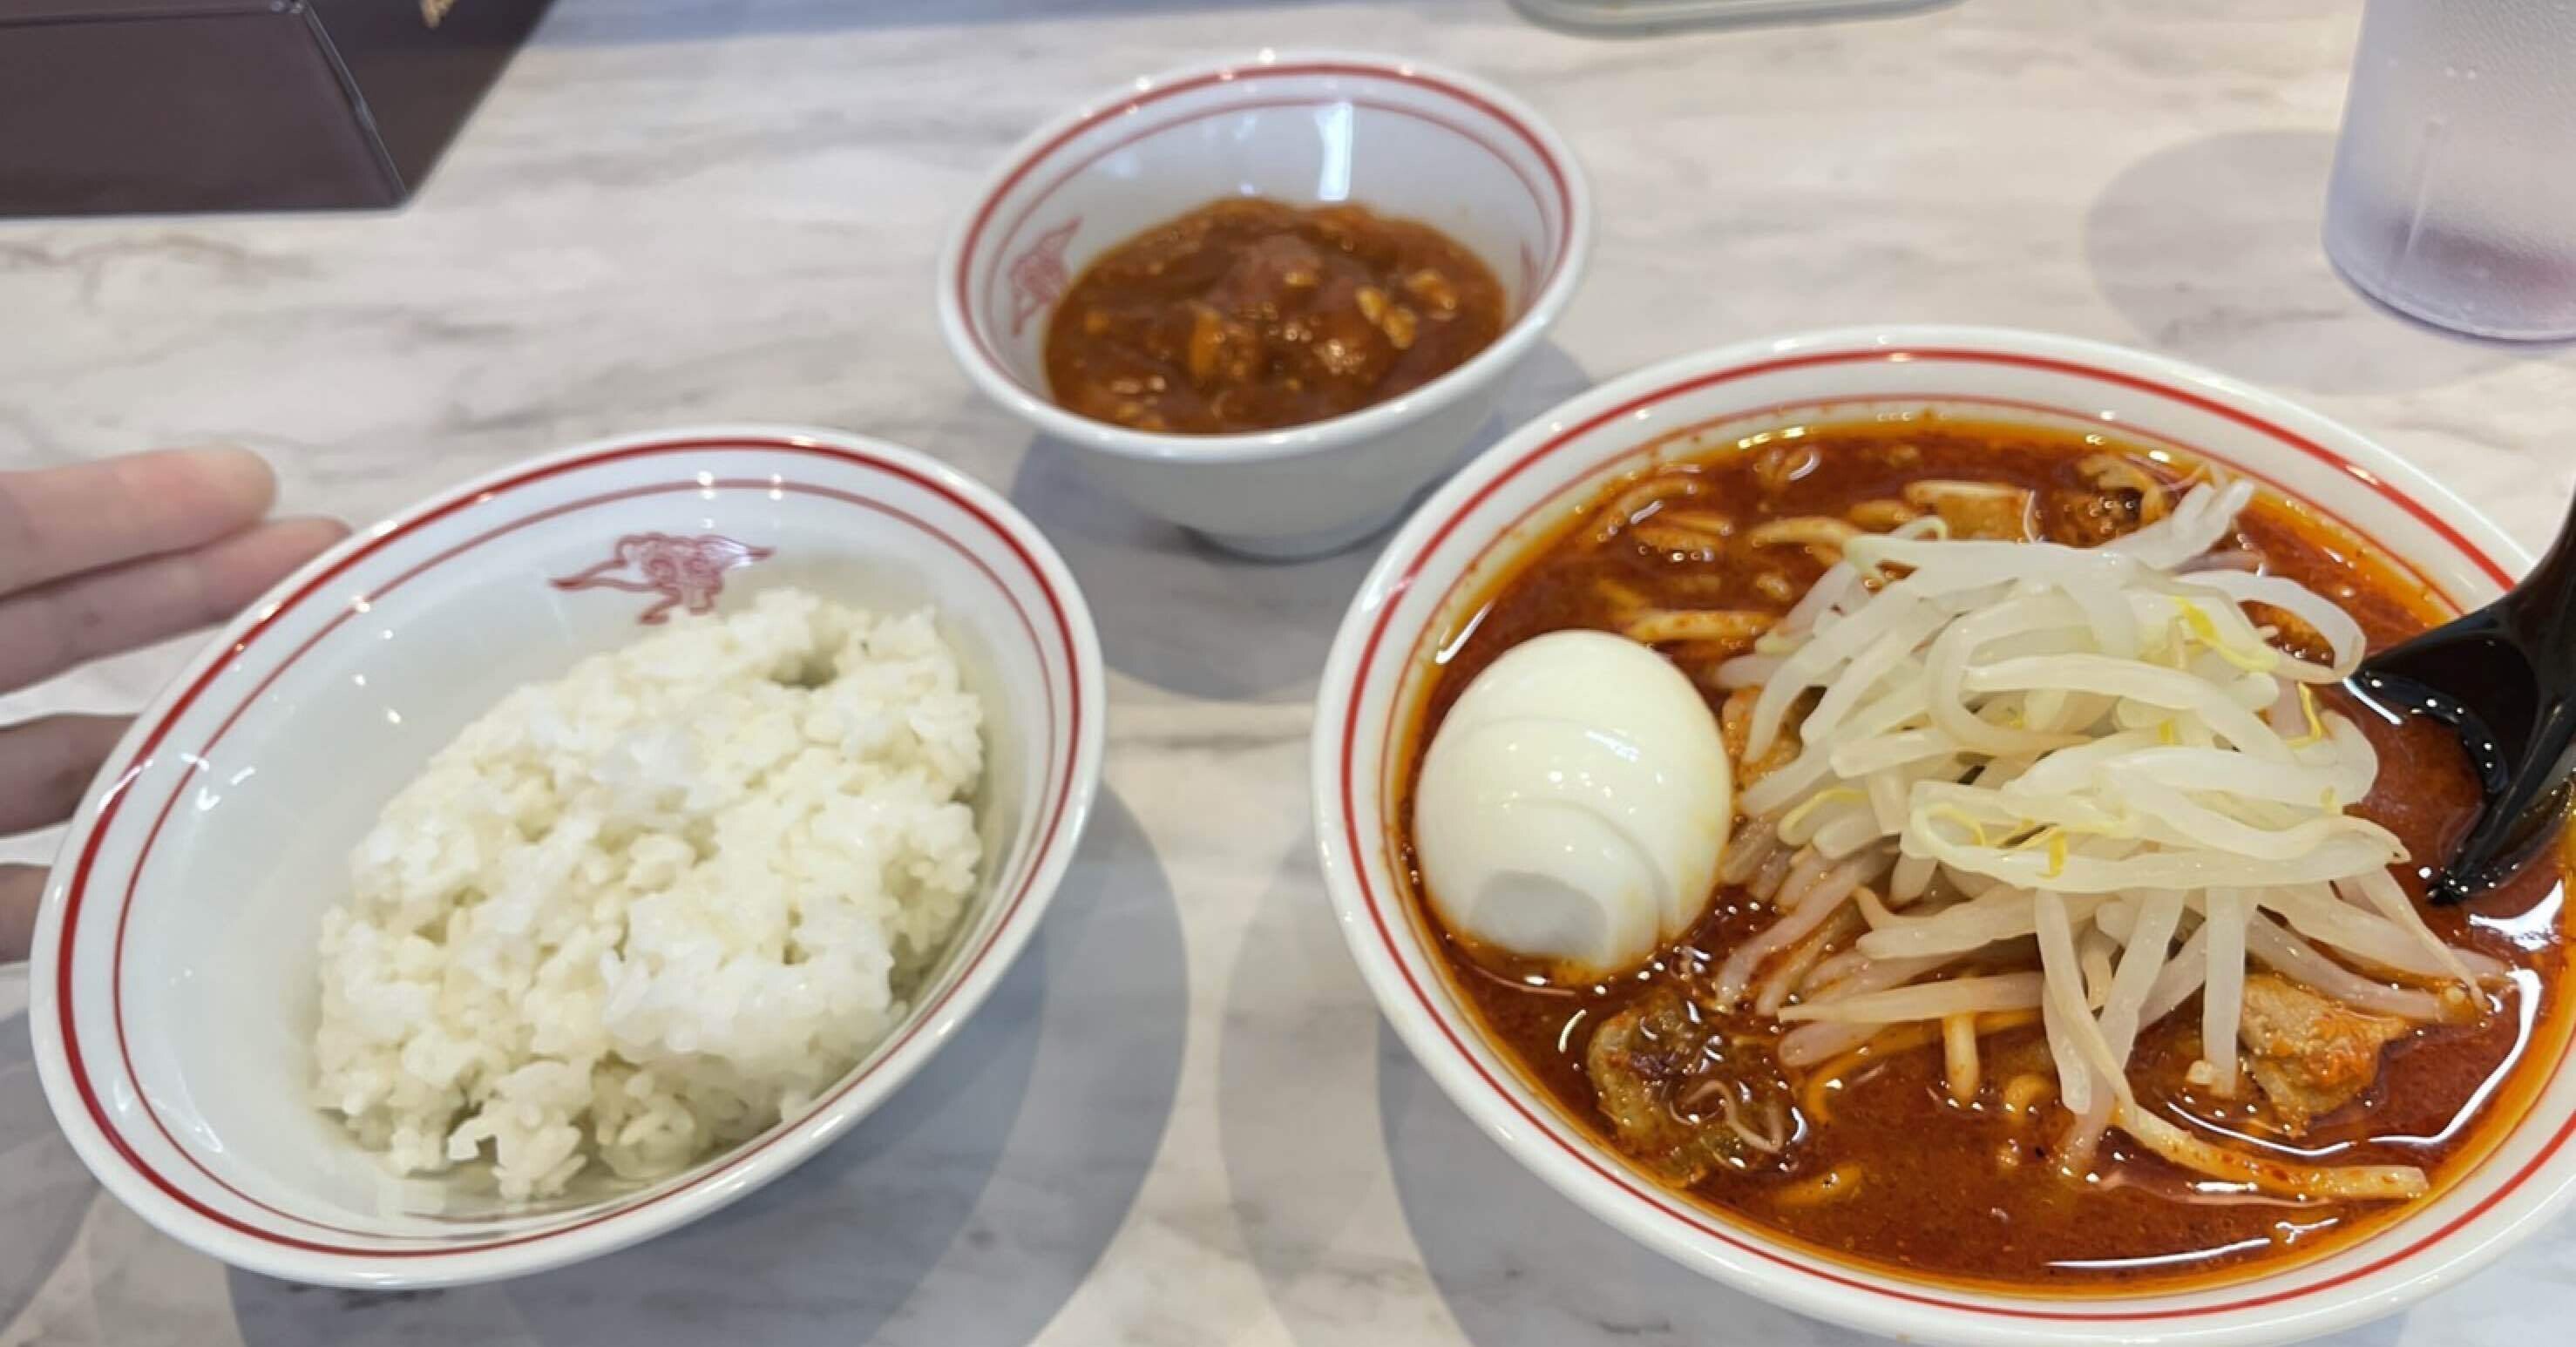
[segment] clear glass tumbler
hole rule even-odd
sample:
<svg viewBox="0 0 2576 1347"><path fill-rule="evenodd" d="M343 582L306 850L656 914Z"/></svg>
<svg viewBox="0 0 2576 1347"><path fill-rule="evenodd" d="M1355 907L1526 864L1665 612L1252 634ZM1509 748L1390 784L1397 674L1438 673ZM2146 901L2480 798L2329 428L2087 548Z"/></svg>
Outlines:
<svg viewBox="0 0 2576 1347"><path fill-rule="evenodd" d="M2396 309L2445 328L2481 336L2521 340L2576 338L2576 0L2368 0L2329 192L2323 244L2331 261L2356 288Z"/></svg>

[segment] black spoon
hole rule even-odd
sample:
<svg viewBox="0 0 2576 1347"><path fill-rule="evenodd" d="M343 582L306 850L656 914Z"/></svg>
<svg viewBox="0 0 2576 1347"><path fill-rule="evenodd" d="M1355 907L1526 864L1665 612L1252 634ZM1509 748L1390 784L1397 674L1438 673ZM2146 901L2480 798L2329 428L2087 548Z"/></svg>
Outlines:
<svg viewBox="0 0 2576 1347"><path fill-rule="evenodd" d="M2576 505L2545 557L2508 592L2488 606L2364 660L2347 685L2365 699L2391 710L2419 713L2454 728L2468 753L2484 794L2481 809L2469 833L2431 879L2429 894L2437 905L2462 902L2508 879L2556 838L2567 809L2570 774L2576 767L2576 592Z"/></svg>

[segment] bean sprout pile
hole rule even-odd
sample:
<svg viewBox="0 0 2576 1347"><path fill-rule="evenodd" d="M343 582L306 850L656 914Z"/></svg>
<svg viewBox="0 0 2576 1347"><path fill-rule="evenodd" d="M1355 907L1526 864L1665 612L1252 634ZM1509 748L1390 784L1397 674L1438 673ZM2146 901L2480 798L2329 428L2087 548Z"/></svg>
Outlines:
<svg viewBox="0 0 2576 1347"><path fill-rule="evenodd" d="M1741 722L1744 820L1719 876L1770 905L1770 924L1732 951L1714 978L1719 1002L1752 1005L1788 1024L1779 1058L1792 1069L1827 1062L1896 1027L1938 1026L1952 1088L1976 1089L1979 1037L2040 1020L2071 1125L2059 1162L2080 1173L2112 1128L2193 1172L2296 1198L2384 1199L2424 1193L2425 1174L2406 1165L2301 1166L2219 1147L2140 1106L2127 1072L2141 1032L2198 998L2202 1054L2189 1079L2221 1098L2242 1090L2239 1036L2249 971L2268 968L2353 1011L2415 1024L2475 1019L2499 962L2443 942L2418 915L2390 868L2409 859L2395 835L2348 810L2372 791L2379 761L2361 729L2320 703L2316 690L2349 676L2363 654L2363 632L2344 610L2289 578L2234 568L2217 548L2254 492L2242 482L2199 484L2147 526L2098 547L1951 538L1937 515L1834 538L1840 556L1777 624L1715 672Z"/></svg>

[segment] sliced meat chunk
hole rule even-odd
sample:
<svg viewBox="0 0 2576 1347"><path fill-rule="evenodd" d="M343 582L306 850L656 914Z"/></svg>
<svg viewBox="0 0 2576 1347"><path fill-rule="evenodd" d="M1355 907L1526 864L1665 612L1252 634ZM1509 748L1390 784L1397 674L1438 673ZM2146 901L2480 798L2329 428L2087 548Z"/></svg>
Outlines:
<svg viewBox="0 0 2576 1347"><path fill-rule="evenodd" d="M2264 1093L2281 1128L2291 1136L2303 1135L2314 1120L2351 1102L2376 1080L2384 1047L2411 1031L2404 1021L2356 1011L2280 977L2260 973L2245 979L2239 1037L2248 1053L2247 1070Z"/></svg>
<svg viewBox="0 0 2576 1347"><path fill-rule="evenodd" d="M1937 479L1910 482L1901 490L1905 503L1919 509L1928 509L1940 516L1952 538L2012 541L2029 541L2036 536L2033 493L2026 489L1993 483Z"/></svg>
<svg viewBox="0 0 2576 1347"><path fill-rule="evenodd" d="M1921 511L1903 501L1894 499L1873 499L1857 503L1846 512L1846 517L1854 524L1867 531L1878 532L1890 531L1921 516Z"/></svg>
<svg viewBox="0 0 2576 1347"><path fill-rule="evenodd" d="M1677 1186L1689 1186L1719 1167L1749 1169L1777 1162L1788 1144L1787 1087L1768 1072L1753 1071L1751 1062L1731 1063L1716 1017L1700 1009L1679 988L1667 983L1602 1024L1589 1043L1586 1064L1598 1101L1623 1150L1645 1162L1660 1177Z"/></svg>
<svg viewBox="0 0 2576 1347"><path fill-rule="evenodd" d="M2163 519L2171 510L2172 492L2139 462L2117 454L2099 453L2086 456L2076 467L2088 485L2082 489L2054 491L2049 494L2047 535L2051 540L2081 546L2099 546Z"/></svg>

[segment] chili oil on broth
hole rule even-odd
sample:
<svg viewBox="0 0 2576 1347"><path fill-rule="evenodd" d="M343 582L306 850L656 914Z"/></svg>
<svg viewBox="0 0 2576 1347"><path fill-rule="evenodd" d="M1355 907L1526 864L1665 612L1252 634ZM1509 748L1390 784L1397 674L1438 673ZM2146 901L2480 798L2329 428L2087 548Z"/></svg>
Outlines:
<svg viewBox="0 0 2576 1347"><path fill-rule="evenodd" d="M2027 489L2042 538L2090 546L2135 526L2085 461L2106 453L2173 488L2201 471L2178 457L2079 432L1929 417L1787 428L1650 466L1607 485L1526 546L1425 643L1436 666L1415 691L1396 784L1394 847L1414 914L1490 1044L1568 1120L1613 1154L1625 1154L1605 1122L1584 1062L1595 1028L1666 986L1696 981L1777 914L1736 887L1722 887L1699 923L1636 973L1582 988L1553 985L1542 966L1469 948L1430 913L1412 851L1412 782L1450 703L1498 655L1532 636L1569 628L1622 630L1635 614L1611 610L1604 589L1642 597L1658 608L1785 611L1831 560L1792 543L1751 549L1740 541L1767 520L1846 515L1863 502L1903 499L1908 484L1954 479ZM1794 1104L1783 1171L1716 1169L1683 1191L1702 1205L1829 1255L1901 1275L2018 1293L2166 1290L2240 1280L2324 1255L2378 1228L2414 1205L2206 1196L2198 1181L2114 1130L2085 1181L2061 1179L2050 1162L2065 1125L2043 1032L2036 1024L1984 1037L1982 1091L1966 1106L1948 1097L1936 1024L1929 1046L1870 1055L1829 1081L1771 1066ZM2572 1035L2563 855L2465 908L2423 908L2422 876L2409 866L2399 879L2439 937L2509 963L2514 985L2477 1024L2421 1026L2384 1053L2375 1085L2294 1140L2261 1130L2253 1087L2233 1101L2193 1089L2183 1073L2200 1054L2197 997L2141 1033L2132 1068L2142 1106L2253 1153L2301 1163L2419 1165L2438 1194L2477 1164L2541 1090ZM2243 550L2343 607L2379 649L2450 617L2445 603L2412 573L2312 506L2261 492L2220 550ZM2361 726L2383 762L2376 786L2352 811L2392 830L2417 860L2444 854L2468 826L2479 796L2463 754L2440 725L2380 714L2333 690L2322 699ZM1592 530L1620 495L1673 473L1692 480L1653 515L1692 524L1596 544ZM1782 1027L1746 1006L1724 1014L1718 1035L1767 1054ZM1705 675L1729 650L1685 642L1666 646L1716 711L1724 696ZM2004 1096L2014 1080L2052 1080L2038 1102ZM1635 1156L1640 1177L1668 1188ZM1733 532L1704 537L1720 516Z"/></svg>

